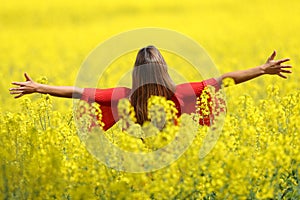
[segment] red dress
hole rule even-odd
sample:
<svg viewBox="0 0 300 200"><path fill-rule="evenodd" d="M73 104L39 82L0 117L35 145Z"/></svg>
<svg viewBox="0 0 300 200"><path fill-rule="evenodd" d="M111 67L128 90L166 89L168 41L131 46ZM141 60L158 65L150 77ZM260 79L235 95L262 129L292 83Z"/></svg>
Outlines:
<svg viewBox="0 0 300 200"><path fill-rule="evenodd" d="M88 88L84 88L84 90L81 99L89 103L96 102L99 104L102 112L102 122L105 124L103 128L106 130L113 126L119 119L118 116L118 111L117 109L118 101L123 98L129 98L130 92L131 94L131 89L124 87L119 87L115 88L102 89ZM189 114L196 111L196 98L200 96L203 90L206 86L210 85L214 87L218 90L220 89L219 83L213 78L200 82L194 82L181 84L177 85L174 95L171 100L174 102L176 107L178 111L178 117L183 113ZM200 124L204 125L210 125L210 119L209 118L199 121Z"/></svg>

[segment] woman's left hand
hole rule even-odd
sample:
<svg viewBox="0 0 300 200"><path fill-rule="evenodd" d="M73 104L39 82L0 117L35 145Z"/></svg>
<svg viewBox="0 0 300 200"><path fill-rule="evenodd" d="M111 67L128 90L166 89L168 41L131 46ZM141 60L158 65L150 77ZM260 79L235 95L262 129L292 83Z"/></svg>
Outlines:
<svg viewBox="0 0 300 200"><path fill-rule="evenodd" d="M39 84L35 82L31 79L27 73L24 73L24 74L26 81L24 82L12 82L13 86L14 85L20 86L18 87L8 89L10 90L10 94L14 95L18 95L14 97L17 98L19 98L26 94L30 94L36 92L37 92L37 87L38 89Z"/></svg>

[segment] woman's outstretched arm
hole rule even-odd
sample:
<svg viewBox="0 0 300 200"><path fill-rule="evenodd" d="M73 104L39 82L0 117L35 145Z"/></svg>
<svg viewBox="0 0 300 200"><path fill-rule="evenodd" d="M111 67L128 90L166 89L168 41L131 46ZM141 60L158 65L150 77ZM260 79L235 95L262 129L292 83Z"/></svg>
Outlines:
<svg viewBox="0 0 300 200"><path fill-rule="evenodd" d="M18 87L10 88L10 94L15 95L16 95L15 98L19 98L25 95L26 94L36 93L49 94L53 96L59 97L72 98L81 98L84 89L72 86L53 86L42 84L37 83L32 80L27 73L24 73L26 80L25 82L12 82L13 85L20 86Z"/></svg>
<svg viewBox="0 0 300 200"><path fill-rule="evenodd" d="M275 50L269 58L268 58L266 63L262 65L252 68L249 69L236 71L223 74L222 76L218 78L219 83L221 83L223 79L227 78L231 78L234 80L235 84L238 84L247 81L265 74L277 75L283 78L288 78L283 74L286 73L291 73L291 71L286 69L293 67L290 65L281 65L281 64L290 60L289 58L282 59L278 60L274 60L274 59L276 55L276 51Z"/></svg>

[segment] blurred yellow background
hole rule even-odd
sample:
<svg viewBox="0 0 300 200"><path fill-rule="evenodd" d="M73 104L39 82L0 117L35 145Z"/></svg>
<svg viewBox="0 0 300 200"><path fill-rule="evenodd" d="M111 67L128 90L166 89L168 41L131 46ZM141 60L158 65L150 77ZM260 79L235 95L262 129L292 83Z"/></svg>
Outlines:
<svg viewBox="0 0 300 200"><path fill-rule="evenodd" d="M221 73L256 66L263 63L275 48L278 53L278 58L289 57L293 60L289 63L294 64L293 74L288 81L282 80L278 77L264 77L239 86L244 92L260 98L265 92L264 84L266 80L286 86L298 87L299 79L297 65L299 61L298 51L300 44L298 31L300 27L300 19L299 14L300 3L295 0L284 1L256 0L250 2L229 0L197 1L193 0L179 1L93 1L60 1L56 0L52 1L13 1L2 1L0 11L0 62L1 69L0 78L1 106L3 110L15 110L17 102L9 94L10 82L24 80L23 72L28 72L35 81L45 75L48 79L49 84L62 85L73 85L81 64L88 55L95 47L111 37L122 32L143 27L156 27L174 30L196 40L208 53L216 64ZM56 109L70 107L71 101L56 98L55 105ZM133 66L134 54L128 61L128 66Z"/></svg>

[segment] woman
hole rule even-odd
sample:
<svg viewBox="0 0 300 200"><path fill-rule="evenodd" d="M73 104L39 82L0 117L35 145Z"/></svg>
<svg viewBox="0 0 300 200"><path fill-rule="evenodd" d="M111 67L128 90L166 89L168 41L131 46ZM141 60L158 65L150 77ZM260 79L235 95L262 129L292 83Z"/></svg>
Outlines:
<svg viewBox="0 0 300 200"><path fill-rule="evenodd" d="M200 82L188 83L177 85L173 82L168 73L167 68L167 64L158 49L153 46L148 46L138 51L132 75L132 89L124 87L113 88L107 89L83 88L68 86L53 86L37 83L32 80L26 72L25 74L26 82L12 82L16 87L10 89L10 94L16 95L15 98L19 98L27 94L36 93L49 94L53 96L71 98L79 98L88 102L96 102L101 105L102 115L102 121L105 123L104 130L109 129L119 120L117 114L117 104L120 99L124 98L128 98L135 110L137 123L141 124L145 121L149 120L147 116L147 99L153 95L166 97L174 102L178 111L178 116L184 113L190 113L195 112L196 97L199 97L205 86L212 85L218 90L224 78L232 78L236 84L241 83L265 74L277 75L283 78L288 78L283 74L292 72L286 69L293 67L289 65L281 65L285 62L290 60L288 58L275 61L276 51L274 51L265 64L249 69L226 73L217 78L213 78Z"/></svg>

